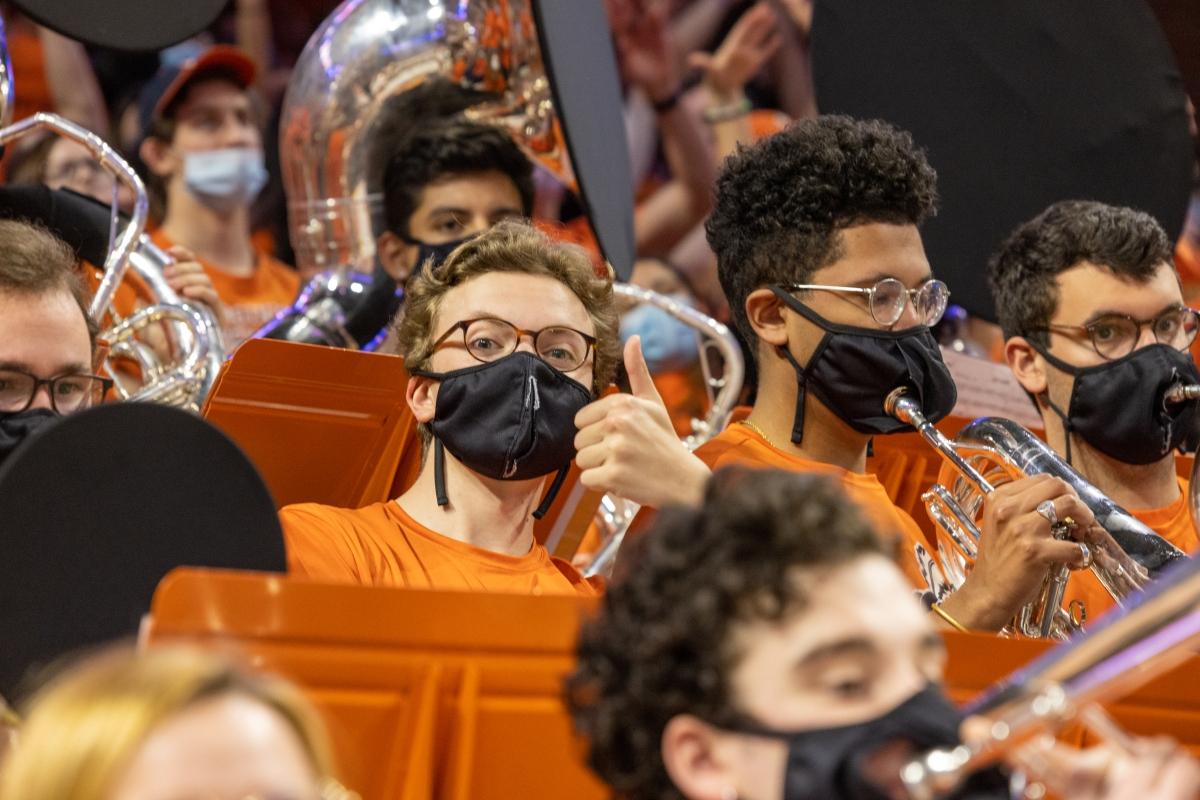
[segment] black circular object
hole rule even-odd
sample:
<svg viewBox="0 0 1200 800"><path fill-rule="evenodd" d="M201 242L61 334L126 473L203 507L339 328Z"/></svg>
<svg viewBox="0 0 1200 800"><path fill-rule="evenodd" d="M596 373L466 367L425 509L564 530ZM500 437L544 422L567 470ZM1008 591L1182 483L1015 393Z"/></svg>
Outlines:
<svg viewBox="0 0 1200 800"><path fill-rule="evenodd" d="M42 428L0 466L0 643L0 694L12 699L24 678L54 659L83 647L135 634L160 578L178 565L284 572L286 563L283 539L270 493L251 463L226 436L201 419L175 409L150 404L122 403L87 410Z"/></svg>
<svg viewBox="0 0 1200 800"><path fill-rule="evenodd" d="M160 50L195 35L209 26L227 4L227 0L189 0L185 2L168 2L164 0L19 0L13 0L14 6L37 22L65 36L93 45L133 51Z"/></svg>
<svg viewBox="0 0 1200 800"><path fill-rule="evenodd" d="M938 172L942 207L921 233L934 271L950 285L955 301L974 314L993 320L994 312L985 277L988 259L1011 229L1060 199L1088 199L1138 208L1154 215L1173 238L1180 233L1190 194L1193 158L1181 78L1162 32L1144 0L1055 0L1009 0L983 4L922 0L816 0L812 56L818 106L823 113L842 113L861 118L881 118L911 132Z"/></svg>

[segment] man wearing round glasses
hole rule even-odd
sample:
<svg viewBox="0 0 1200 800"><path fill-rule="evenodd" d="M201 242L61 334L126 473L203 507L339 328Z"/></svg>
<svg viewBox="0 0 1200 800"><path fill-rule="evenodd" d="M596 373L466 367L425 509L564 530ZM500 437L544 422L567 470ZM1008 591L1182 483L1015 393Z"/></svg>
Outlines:
<svg viewBox="0 0 1200 800"><path fill-rule="evenodd" d="M92 374L97 327L87 315L87 299L73 252L51 233L23 221L0 221L0 462L34 431L60 415L72 413L100 402L112 382Z"/></svg>
<svg viewBox="0 0 1200 800"><path fill-rule="evenodd" d="M998 631L1036 592L1049 564L1083 565L1084 552L1078 543L1054 540L1049 522L1035 511L1040 503L1052 501L1060 517L1071 516L1085 536L1095 533L1094 517L1066 482L1040 475L999 487L987 500L982 531L987 543L966 582L952 594L930 555L930 544L913 519L894 504L878 479L865 471L870 438L908 429L884 411L885 398L901 385L920 403L926 417L935 422L950 413L957 398L954 383L929 328L941 318L948 296L945 285L933 278L918 228L936 207L936 175L909 135L882 122L827 116L801 122L728 158L717 183L716 204L706 228L734 320L758 369L757 399L747 419L729 427L695 453L712 470L735 463L825 473L838 478L848 495L862 506L881 535L901 534L901 567L946 625ZM654 471L641 468L644 505L659 502L655 474L669 474L676 496L666 502L694 502L702 493L684 456L675 456L680 465Z"/></svg>
<svg viewBox="0 0 1200 800"><path fill-rule="evenodd" d="M1200 383L1200 376L1189 350L1199 328L1197 313L1184 305L1179 278L1172 264L1172 246L1159 224L1145 213L1094 202L1059 202L1015 229L991 262L990 281L1004 335L1006 359L1016 378L1034 400L1042 416L1048 443L1100 490L1180 549L1192 553L1200 545L1188 511L1186 482L1176 474L1173 454L1193 425L1194 403L1166 403L1165 392L1175 385ZM1114 604L1091 573L1079 573L1068 584L1068 599L1082 599L1091 618Z"/></svg>
<svg viewBox="0 0 1200 800"><path fill-rule="evenodd" d="M595 593L595 587L567 564L551 557L533 538L533 521L548 510L574 457L575 415L611 381L620 349L610 276L598 277L588 256L576 246L555 244L526 224L504 221L456 248L439 268L410 277L403 316L397 323L398 344L411 375L407 390L408 405L420 425L424 462L415 484L395 500L352 510L311 504L289 506L280 511L292 573L319 579L375 585L528 593Z"/></svg>

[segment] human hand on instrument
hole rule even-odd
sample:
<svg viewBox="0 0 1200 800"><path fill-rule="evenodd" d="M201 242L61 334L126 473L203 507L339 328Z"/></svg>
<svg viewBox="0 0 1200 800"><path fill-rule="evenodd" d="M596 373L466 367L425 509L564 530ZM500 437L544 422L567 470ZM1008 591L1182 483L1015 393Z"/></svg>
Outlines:
<svg viewBox="0 0 1200 800"><path fill-rule="evenodd" d="M1009 759L1010 765L1022 771L1055 794L1075 800L1192 800L1200 794L1200 764L1173 740L1165 737L1126 737L1120 745L1109 742L1083 750L1056 743L1051 736L1036 740L1013 753Z"/></svg>
<svg viewBox="0 0 1200 800"><path fill-rule="evenodd" d="M640 338L634 335L624 346L624 359L632 393L613 394L593 402L580 411L574 420L579 432L575 436L576 462L581 470L580 482L587 488L614 494L641 505L657 509L665 505L700 503L710 472L706 465L684 448L676 434L665 406L655 386L641 350Z"/></svg>
<svg viewBox="0 0 1200 800"><path fill-rule="evenodd" d="M723 101L739 95L746 83L758 73L769 58L776 52L781 42L776 13L767 0L761 0L740 16L714 54L698 52L691 54L688 59L689 66L704 71L706 86Z"/></svg>
<svg viewBox="0 0 1200 800"><path fill-rule="evenodd" d="M662 0L635 1L630 4L636 11L636 23L614 31L614 37L622 75L628 82L641 88L655 104L667 100L681 87L675 53L670 40L668 22L668 4Z"/></svg>
<svg viewBox="0 0 1200 800"><path fill-rule="evenodd" d="M1052 514L1060 521L1070 518L1075 522L1074 535L1085 540L1096 537L1094 515L1064 480L1046 475L1035 475L1001 485L986 498L982 529L975 564L962 586L939 605L969 629L999 630L1037 593L1049 569L1056 564L1064 564L1072 568L1083 568L1095 555L1090 545L1086 551L1079 542L1055 539L1051 532L1051 520L1037 509L1047 501L1053 505Z"/></svg>
<svg viewBox="0 0 1200 800"><path fill-rule="evenodd" d="M164 266L164 276L169 286L183 299L201 303L210 308L219 326L223 324L224 308L210 277L196 260L195 254L186 247L175 245L168 249L168 254L175 258L175 263Z"/></svg>

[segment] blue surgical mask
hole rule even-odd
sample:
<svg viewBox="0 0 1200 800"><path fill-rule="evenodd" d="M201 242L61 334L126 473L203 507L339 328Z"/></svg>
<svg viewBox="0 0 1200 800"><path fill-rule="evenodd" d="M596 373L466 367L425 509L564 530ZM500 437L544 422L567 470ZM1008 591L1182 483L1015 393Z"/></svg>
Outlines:
<svg viewBox="0 0 1200 800"><path fill-rule="evenodd" d="M636 334L640 336L642 349L647 365L652 372L674 371L686 368L698 360L699 350L695 330L655 305L645 303L624 314L620 322L620 336L623 343ZM691 305L690 299L682 292L670 296L682 304Z"/></svg>
<svg viewBox="0 0 1200 800"><path fill-rule="evenodd" d="M228 212L251 203L266 184L268 176L262 151L258 148L226 148L221 149L186 153L185 157L184 170L185 185L202 203L219 212Z"/></svg>

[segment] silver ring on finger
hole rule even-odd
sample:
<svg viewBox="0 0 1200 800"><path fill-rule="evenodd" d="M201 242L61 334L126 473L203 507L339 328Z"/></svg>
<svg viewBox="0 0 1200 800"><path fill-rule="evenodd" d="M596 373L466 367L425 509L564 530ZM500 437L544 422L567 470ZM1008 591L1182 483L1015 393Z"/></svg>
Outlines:
<svg viewBox="0 0 1200 800"><path fill-rule="evenodd" d="M1094 555L1090 547L1086 543L1080 542L1078 544L1081 551L1081 562L1077 569L1082 570L1088 569L1092 566L1094 559Z"/></svg>
<svg viewBox="0 0 1200 800"><path fill-rule="evenodd" d="M1052 500L1045 500L1036 506L1036 512L1048 521L1051 527L1059 523L1056 508Z"/></svg>

